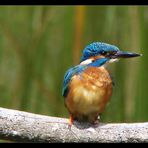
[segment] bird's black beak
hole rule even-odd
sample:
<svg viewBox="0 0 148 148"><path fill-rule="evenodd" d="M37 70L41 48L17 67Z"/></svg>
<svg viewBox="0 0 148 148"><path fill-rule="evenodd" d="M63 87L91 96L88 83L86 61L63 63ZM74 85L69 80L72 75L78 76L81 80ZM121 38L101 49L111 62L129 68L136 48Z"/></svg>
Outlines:
<svg viewBox="0 0 148 148"><path fill-rule="evenodd" d="M135 57L142 56L142 54L133 53L131 52L118 51L113 55L111 57L112 59L121 58L130 58Z"/></svg>

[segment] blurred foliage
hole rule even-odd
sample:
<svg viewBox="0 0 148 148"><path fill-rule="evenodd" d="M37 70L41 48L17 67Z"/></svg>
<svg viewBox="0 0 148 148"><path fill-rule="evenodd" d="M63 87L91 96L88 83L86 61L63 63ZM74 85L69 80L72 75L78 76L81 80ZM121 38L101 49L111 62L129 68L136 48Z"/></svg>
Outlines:
<svg viewBox="0 0 148 148"><path fill-rule="evenodd" d="M90 43L96 41L101 41L116 45L122 50L132 51L142 53L143 57L126 60L121 60L117 63L111 64L108 68L114 80L115 84L113 95L110 102L102 116L100 121L111 122L138 122L148 120L148 108L147 110L148 102L147 88L148 81L147 77L148 73L148 66L147 62L148 56L148 44L147 40L148 36L148 6L1 6L0 9L0 106L3 107L21 110L53 116L64 117L68 117L68 113L64 105L64 102L61 93L63 78L65 71L70 67L79 63L79 58L84 47Z"/></svg>

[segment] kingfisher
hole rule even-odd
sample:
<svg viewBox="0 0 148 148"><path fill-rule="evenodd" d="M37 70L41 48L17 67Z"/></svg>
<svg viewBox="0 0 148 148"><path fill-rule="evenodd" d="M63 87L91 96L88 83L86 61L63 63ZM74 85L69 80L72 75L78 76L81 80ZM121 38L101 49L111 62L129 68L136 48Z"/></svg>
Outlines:
<svg viewBox="0 0 148 148"><path fill-rule="evenodd" d="M137 57L141 55L136 53L131 52L121 51L117 46L110 44L102 42L93 42L85 47L82 53L82 55L79 64L67 70L64 76L62 92L62 96L64 97L64 103L70 115L69 122L70 125L72 125L74 120L85 122L88 122L94 124L98 123L99 118L101 113L104 111L106 106L110 100L112 94L113 86L113 82L111 77L110 74L106 68L107 63L110 63L118 60L122 58L128 58Z"/></svg>

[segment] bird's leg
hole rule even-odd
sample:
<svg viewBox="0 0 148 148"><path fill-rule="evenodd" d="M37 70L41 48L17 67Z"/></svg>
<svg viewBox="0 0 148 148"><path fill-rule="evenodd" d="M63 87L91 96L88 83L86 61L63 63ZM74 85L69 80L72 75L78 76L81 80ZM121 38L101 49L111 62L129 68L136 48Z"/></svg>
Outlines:
<svg viewBox="0 0 148 148"><path fill-rule="evenodd" d="M73 119L72 115L70 115L69 122L70 125L72 125L74 120Z"/></svg>
<svg viewBox="0 0 148 148"><path fill-rule="evenodd" d="M68 126L70 130L72 125L74 120L72 116L72 115L70 115L69 119L69 123Z"/></svg>

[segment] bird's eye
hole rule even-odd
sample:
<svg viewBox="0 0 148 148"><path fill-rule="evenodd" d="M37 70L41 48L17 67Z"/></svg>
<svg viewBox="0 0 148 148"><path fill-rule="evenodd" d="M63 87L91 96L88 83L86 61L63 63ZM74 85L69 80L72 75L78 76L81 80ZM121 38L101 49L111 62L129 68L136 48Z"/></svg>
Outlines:
<svg viewBox="0 0 148 148"><path fill-rule="evenodd" d="M101 54L102 55L106 55L108 53L106 51L102 51Z"/></svg>

